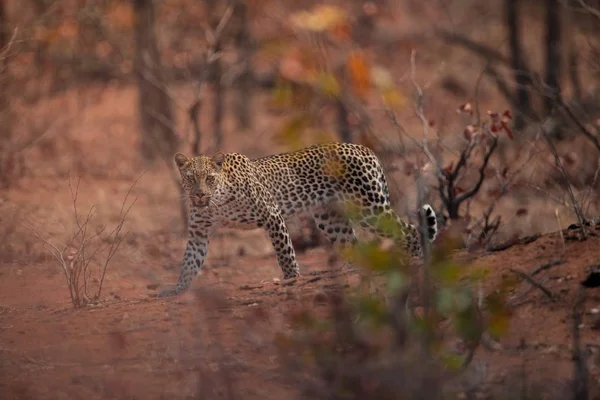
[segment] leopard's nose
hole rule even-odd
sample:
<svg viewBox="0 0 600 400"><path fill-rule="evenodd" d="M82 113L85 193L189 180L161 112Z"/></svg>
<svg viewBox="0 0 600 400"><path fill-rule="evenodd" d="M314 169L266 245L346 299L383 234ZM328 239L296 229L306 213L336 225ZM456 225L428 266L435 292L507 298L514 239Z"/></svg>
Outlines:
<svg viewBox="0 0 600 400"><path fill-rule="evenodd" d="M203 194L197 194L195 195L190 196L193 205L199 207L203 207L208 205L210 200L210 196Z"/></svg>

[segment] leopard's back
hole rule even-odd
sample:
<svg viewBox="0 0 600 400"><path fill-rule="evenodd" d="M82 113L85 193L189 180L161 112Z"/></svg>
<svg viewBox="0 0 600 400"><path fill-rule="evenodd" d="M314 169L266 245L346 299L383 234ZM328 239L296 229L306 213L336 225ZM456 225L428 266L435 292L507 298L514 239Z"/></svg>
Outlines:
<svg viewBox="0 0 600 400"><path fill-rule="evenodd" d="M355 200L366 201L370 198L375 203L389 203L387 182L381 165L373 152L367 147L356 144L335 142L315 145L293 152L279 154L252 160L259 180L266 186L276 199L283 213L287 215L305 211L334 201Z"/></svg>

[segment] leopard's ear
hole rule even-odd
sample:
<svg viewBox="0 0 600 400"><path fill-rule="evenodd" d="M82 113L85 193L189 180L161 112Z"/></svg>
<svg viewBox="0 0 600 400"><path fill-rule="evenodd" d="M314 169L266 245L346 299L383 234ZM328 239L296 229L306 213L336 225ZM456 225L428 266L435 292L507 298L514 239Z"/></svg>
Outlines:
<svg viewBox="0 0 600 400"><path fill-rule="evenodd" d="M216 166L221 167L223 163L225 158L225 154L224 153L219 151L212 156L212 160L215 164Z"/></svg>
<svg viewBox="0 0 600 400"><path fill-rule="evenodd" d="M182 153L176 153L174 156L174 160L176 164L179 168L183 168L190 160L187 156Z"/></svg>

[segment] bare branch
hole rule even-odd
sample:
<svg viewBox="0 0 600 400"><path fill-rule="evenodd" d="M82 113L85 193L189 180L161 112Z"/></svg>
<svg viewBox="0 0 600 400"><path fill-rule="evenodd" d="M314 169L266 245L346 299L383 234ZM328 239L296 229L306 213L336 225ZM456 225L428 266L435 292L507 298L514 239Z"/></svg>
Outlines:
<svg viewBox="0 0 600 400"><path fill-rule="evenodd" d="M205 35L209 46L205 55L203 67L197 79L198 89L195 99L188 109L188 116L194 131L194 140L192 146L192 151L196 154L201 154L201 132L198 120L204 97L205 88L210 68L214 63L218 61L221 55L219 48L220 39L223 32L233 13L233 7L228 6L214 30L208 29L205 30Z"/></svg>
<svg viewBox="0 0 600 400"><path fill-rule="evenodd" d="M467 37L457 33L445 31L440 29L436 31L437 35L445 41L452 44L456 44L461 46L484 58L507 65L510 65L510 60L499 51L488 47L482 44L478 43Z"/></svg>
<svg viewBox="0 0 600 400"><path fill-rule="evenodd" d="M137 200L137 197L131 202L129 206L125 209L127 201L133 189L141 178L145 175L145 171L135 180L128 190L124 198L119 212L118 223L114 230L109 234L109 239L112 235L113 239L110 246L104 263L98 289L96 296L100 297L107 269L110 262L116 253L125 238L128 234L128 231L124 236L119 236L127 216L129 212Z"/></svg>
<svg viewBox="0 0 600 400"><path fill-rule="evenodd" d="M556 100L560 107L568 117L572 120L583 135L593 143L596 148L600 151L600 140L597 135L587 129L587 128L574 113L570 106L563 101L559 96Z"/></svg>
<svg viewBox="0 0 600 400"><path fill-rule="evenodd" d="M581 7L581 8L600 21L600 10L597 9L589 5L583 0L578 0L578 2Z"/></svg>
<svg viewBox="0 0 600 400"><path fill-rule="evenodd" d="M572 185L568 176L565 168L553 142L545 130L543 126L540 127L542 133L549 148L554 158L556 166L560 172L564 179L567 185L567 192L570 198L572 207L574 211L581 226L582 232L587 237L587 232L585 228L585 223L586 219L583 213L583 209L579 203L574 193Z"/></svg>
<svg viewBox="0 0 600 400"><path fill-rule="evenodd" d="M456 198L458 204L462 203L466 199L471 197L478 192L484 179L485 175L485 169L487 168L490 158L497 146L498 142L498 138L496 136L492 136L492 144L485 154L483 162L481 166L478 171L479 175L478 179L476 183L472 188Z"/></svg>
<svg viewBox="0 0 600 400"><path fill-rule="evenodd" d="M586 296L584 288L580 288L580 290L572 312L572 322L573 354L574 375L573 382L573 398L576 400L585 400L589 398L588 373L585 357L581 349L581 337L580 328L584 311Z"/></svg>
<svg viewBox="0 0 600 400"><path fill-rule="evenodd" d="M510 268L509 270L514 273L518 275L525 280L543 292L550 300L555 301L555 298L551 291L544 286L529 275L526 273L522 271L516 269Z"/></svg>
<svg viewBox="0 0 600 400"><path fill-rule="evenodd" d="M8 58L9 56L8 54L14 43L18 32L18 28L14 28L13 34L4 48L0 50L0 60L4 60Z"/></svg>

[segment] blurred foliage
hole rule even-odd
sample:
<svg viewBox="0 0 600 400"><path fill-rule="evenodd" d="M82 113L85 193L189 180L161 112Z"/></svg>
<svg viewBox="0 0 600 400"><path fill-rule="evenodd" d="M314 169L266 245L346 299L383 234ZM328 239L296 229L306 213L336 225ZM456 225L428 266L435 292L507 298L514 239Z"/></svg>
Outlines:
<svg viewBox="0 0 600 400"><path fill-rule="evenodd" d="M357 29L356 24L342 8L332 5L316 5L310 9L296 12L289 16L289 23L282 34L287 40L279 38L265 44L262 51L274 57L279 66L277 84L273 91L272 105L287 114L288 121L284 123L276 138L293 150L315 142L334 139L337 131L338 141L342 136L340 122L326 120L327 111L340 104L348 111L348 115L342 117L348 122L353 107L361 107L379 100L389 107L402 108L406 102L404 96L395 85L391 73L384 67L373 62L375 56L352 40L352 30ZM305 119L307 123L298 123L299 118ZM356 142L362 141L358 137Z"/></svg>
<svg viewBox="0 0 600 400"><path fill-rule="evenodd" d="M439 398L438 393L447 392L446 383L467 369L485 331L495 339L507 330L511 315L505 299L516 282L504 281L488 295L483 295L480 290L487 276L487 269L483 266L468 266L455 261L451 256L458 242L447 236L431 254L431 262L416 271L409 266L404 250L397 244L384 249L378 241L362 242L346 249L345 256L362 273L362 284L358 287L333 290L328 294L330 317L326 319L315 310L303 309L292 315L293 334L278 337L284 361L301 353L300 359L294 359L294 367L320 376L317 382L304 382L308 398L371 398L392 399L413 398L418 393L421 398ZM391 230L389 220L380 229ZM390 375L397 377L391 382L386 382ZM402 232L394 232L395 237L402 237ZM457 340L460 346L451 345ZM392 229L401 229L397 224Z"/></svg>

